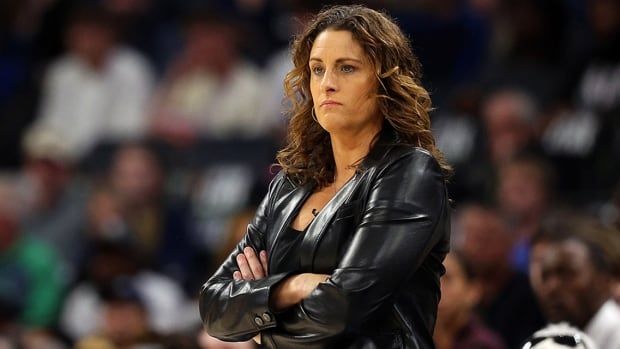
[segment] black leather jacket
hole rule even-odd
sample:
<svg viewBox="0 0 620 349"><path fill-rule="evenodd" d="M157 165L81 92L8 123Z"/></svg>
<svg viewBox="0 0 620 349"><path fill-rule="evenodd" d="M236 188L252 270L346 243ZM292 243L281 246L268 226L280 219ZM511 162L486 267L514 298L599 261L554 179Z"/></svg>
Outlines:
<svg viewBox="0 0 620 349"><path fill-rule="evenodd" d="M279 236L288 226L313 189L312 185L296 186L282 171L272 182L244 238L212 277L204 284L200 297L200 311L207 333L226 341L241 341L250 339L260 332L263 347L270 348L434 348L432 336L440 293L440 276L445 272L442 262L449 248L450 222L449 202L444 179L438 164L428 152L420 148L402 145L376 146L362 164L360 170L333 198L320 212L308 228L300 246L301 265L305 271L332 275L322 283L301 303L279 314L269 308L269 294L272 287L286 277L287 273L274 274L260 280L234 281L232 275L238 268L234 257L249 245L256 251L267 250L271 271L283 262L277 258Z"/></svg>

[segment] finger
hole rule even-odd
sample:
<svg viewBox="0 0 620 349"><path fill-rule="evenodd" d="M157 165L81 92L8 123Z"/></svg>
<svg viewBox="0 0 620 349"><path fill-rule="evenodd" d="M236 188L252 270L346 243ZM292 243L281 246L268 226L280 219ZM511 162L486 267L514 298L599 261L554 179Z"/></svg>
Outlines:
<svg viewBox="0 0 620 349"><path fill-rule="evenodd" d="M247 260L250 268L253 274L256 279L260 279L265 277L265 274L262 266L252 247L247 247L244 249L244 253Z"/></svg>
<svg viewBox="0 0 620 349"><path fill-rule="evenodd" d="M237 281L242 280L242 275L240 271L236 271L234 272L233 273L233 279Z"/></svg>
<svg viewBox="0 0 620 349"><path fill-rule="evenodd" d="M260 260L264 271L265 273L265 275L269 275L268 270L268 260L266 250L265 252L264 250L260 252L259 257Z"/></svg>
<svg viewBox="0 0 620 349"><path fill-rule="evenodd" d="M244 280L254 280L254 276L249 266L246 258L244 254L241 254L237 255L237 262L241 273Z"/></svg>

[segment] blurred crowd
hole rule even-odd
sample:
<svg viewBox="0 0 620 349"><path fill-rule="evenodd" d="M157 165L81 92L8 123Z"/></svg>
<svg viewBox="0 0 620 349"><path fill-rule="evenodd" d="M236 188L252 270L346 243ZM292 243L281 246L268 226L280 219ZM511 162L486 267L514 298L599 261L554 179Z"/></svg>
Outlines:
<svg viewBox="0 0 620 349"><path fill-rule="evenodd" d="M0 348L118 348L254 348L253 343L225 344L202 332L196 302L200 287L237 242L275 171L269 167L284 139L286 123L282 81L291 66L287 45L311 14L330 2L291 0L25 0L0 2ZM454 203L452 250L447 259L435 336L437 349L516 348L545 324L565 322L586 333L599 348L620 349L620 116L620 0L377 0L364 3L392 14L410 38L424 68L423 81L433 99L432 125L439 146L456 171L448 186Z"/></svg>

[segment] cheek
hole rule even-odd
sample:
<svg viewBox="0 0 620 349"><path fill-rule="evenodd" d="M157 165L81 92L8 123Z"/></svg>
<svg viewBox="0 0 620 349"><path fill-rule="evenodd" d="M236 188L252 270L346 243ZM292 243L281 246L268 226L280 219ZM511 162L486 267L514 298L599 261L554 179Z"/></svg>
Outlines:
<svg viewBox="0 0 620 349"><path fill-rule="evenodd" d="M316 78L311 77L310 80L310 92L314 103L317 103L319 98L320 92L320 88L319 83Z"/></svg>
<svg viewBox="0 0 620 349"><path fill-rule="evenodd" d="M378 107L375 90L371 87L360 88L354 95L351 105L353 109L352 112L353 115L365 116L364 119L368 119L374 117L378 111Z"/></svg>
<svg viewBox="0 0 620 349"><path fill-rule="evenodd" d="M354 97L359 103L358 105L363 106L367 106L376 104L376 99L377 87L373 80L364 79L356 83L357 87L354 92Z"/></svg>

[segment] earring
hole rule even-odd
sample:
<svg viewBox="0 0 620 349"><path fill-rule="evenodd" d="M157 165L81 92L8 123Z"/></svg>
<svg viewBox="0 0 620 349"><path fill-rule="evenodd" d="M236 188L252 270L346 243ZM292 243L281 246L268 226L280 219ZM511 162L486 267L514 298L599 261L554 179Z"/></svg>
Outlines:
<svg viewBox="0 0 620 349"><path fill-rule="evenodd" d="M318 123L318 122L315 112L314 107L312 107L311 111L311 115L314 121Z"/></svg>

